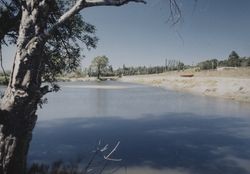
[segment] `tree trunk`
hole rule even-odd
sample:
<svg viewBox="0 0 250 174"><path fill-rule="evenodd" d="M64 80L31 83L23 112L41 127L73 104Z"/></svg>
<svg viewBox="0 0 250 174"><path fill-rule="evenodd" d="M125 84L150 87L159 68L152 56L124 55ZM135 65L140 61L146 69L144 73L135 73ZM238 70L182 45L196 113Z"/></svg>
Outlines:
<svg viewBox="0 0 250 174"><path fill-rule="evenodd" d="M1 140L0 149L0 154L1 152L0 158L1 162L0 171L1 174L25 174L26 169L27 153L28 155L29 144L32 137L32 131L34 126L36 122L36 115L29 115L29 120L27 119L21 119L26 116L22 114L24 113L17 112L13 111L7 112L2 111L1 113L1 117L4 116L10 118L5 123L0 125L0 142Z"/></svg>
<svg viewBox="0 0 250 174"><path fill-rule="evenodd" d="M7 88L0 104L0 174L25 174L27 156L30 142L32 137L32 131L36 123L37 118L36 114L37 106L43 94L41 88L41 70L42 52L44 47L45 41L42 37L44 34L44 30L46 26L47 10L46 3L38 3L40 0L25 0L22 9L22 17L19 30L19 35L17 43L17 49L13 66L11 77Z"/></svg>
<svg viewBox="0 0 250 174"><path fill-rule="evenodd" d="M101 70L99 64L97 67L97 79L100 80Z"/></svg>
<svg viewBox="0 0 250 174"><path fill-rule="evenodd" d="M1 101L0 110L0 173L7 174L24 174L26 165L27 154L30 141L32 137L32 131L36 123L37 117L36 115L37 105L40 100L42 96L40 89L40 82L41 78L37 69L38 62L36 61L28 63L31 66L26 66L24 62L16 60L20 58L17 52L12 75L9 84ZM26 55L25 53L21 55ZM39 61L39 56L37 58ZM34 56L32 59L34 60ZM37 77L33 76L36 75Z"/></svg>

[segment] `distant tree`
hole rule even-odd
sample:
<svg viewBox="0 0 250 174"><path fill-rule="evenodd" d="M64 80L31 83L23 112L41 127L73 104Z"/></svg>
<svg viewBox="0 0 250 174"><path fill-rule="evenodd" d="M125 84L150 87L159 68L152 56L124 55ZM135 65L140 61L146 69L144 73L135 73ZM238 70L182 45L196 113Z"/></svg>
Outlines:
<svg viewBox="0 0 250 174"><path fill-rule="evenodd" d="M234 51L232 51L229 56L228 59L228 66L231 66L236 67L240 66L240 56Z"/></svg>
<svg viewBox="0 0 250 174"><path fill-rule="evenodd" d="M220 61L219 61L218 65L221 67L227 67L228 65L228 60L222 60Z"/></svg>
<svg viewBox="0 0 250 174"><path fill-rule="evenodd" d="M185 64L181 62L179 62L178 66L178 70L183 70L185 66Z"/></svg>
<svg viewBox="0 0 250 174"><path fill-rule="evenodd" d="M104 56L98 56L94 58L91 64L91 68L92 67L96 69L97 77L99 80L101 75L101 74L103 70L107 67L109 62L108 57Z"/></svg>
<svg viewBox="0 0 250 174"><path fill-rule="evenodd" d="M113 65L108 65L104 70L104 75L107 76L114 76L115 75L114 70L112 66Z"/></svg>
<svg viewBox="0 0 250 174"><path fill-rule="evenodd" d="M216 59L210 59L212 60L208 60L198 63L198 65L197 66L202 70L216 69L218 64L218 60Z"/></svg>
<svg viewBox="0 0 250 174"><path fill-rule="evenodd" d="M218 64L218 66L231 67L245 67L250 66L250 57L241 57L234 51L232 51L229 56L228 59L219 61Z"/></svg>
<svg viewBox="0 0 250 174"><path fill-rule="evenodd" d="M119 76L124 75L124 76L131 75L138 75L151 74L155 74L162 73L166 71L166 66L152 66L148 67L144 66L132 67L126 67L124 64L123 67L118 69L114 71L114 75L115 74ZM177 62L168 70L183 70L185 68L185 64L179 61L180 62L175 61Z"/></svg>
<svg viewBox="0 0 250 174"><path fill-rule="evenodd" d="M240 58L240 66L245 67L250 66L250 57L246 58L248 57L242 57L244 58Z"/></svg>
<svg viewBox="0 0 250 174"><path fill-rule="evenodd" d="M113 73L113 69L112 65L109 65L109 70L112 74Z"/></svg>

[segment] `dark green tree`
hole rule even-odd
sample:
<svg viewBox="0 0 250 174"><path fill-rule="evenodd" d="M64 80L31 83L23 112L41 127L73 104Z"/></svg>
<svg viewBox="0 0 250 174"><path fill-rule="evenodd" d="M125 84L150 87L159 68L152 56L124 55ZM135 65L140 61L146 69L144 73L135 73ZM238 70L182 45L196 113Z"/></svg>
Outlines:
<svg viewBox="0 0 250 174"><path fill-rule="evenodd" d="M216 69L219 62L217 59L210 59L212 60L208 60L198 63L197 66L202 70Z"/></svg>
<svg viewBox="0 0 250 174"><path fill-rule="evenodd" d="M229 56L228 59L228 66L236 67L240 66L240 56L234 51L232 51Z"/></svg>
<svg viewBox="0 0 250 174"><path fill-rule="evenodd" d="M97 78L100 79L102 78L100 78L102 74L102 73L104 70L108 65L109 61L108 57L104 56L98 56L94 58L91 63L91 67L96 69Z"/></svg>

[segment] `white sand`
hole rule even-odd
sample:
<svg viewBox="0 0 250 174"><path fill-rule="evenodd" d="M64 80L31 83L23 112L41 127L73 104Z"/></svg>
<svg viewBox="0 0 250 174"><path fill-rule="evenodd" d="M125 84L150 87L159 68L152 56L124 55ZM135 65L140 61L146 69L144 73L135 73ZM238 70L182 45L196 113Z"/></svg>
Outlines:
<svg viewBox="0 0 250 174"><path fill-rule="evenodd" d="M127 82L131 82L151 85L161 87L168 89L179 91L189 92L195 94L218 97L235 100L239 101L250 102L250 79L247 74L247 76L236 77L220 76L212 75L214 76L209 76L199 73L192 77L180 77L180 73L173 74L169 74L165 73L166 74L152 75L128 76L124 76L120 81Z"/></svg>

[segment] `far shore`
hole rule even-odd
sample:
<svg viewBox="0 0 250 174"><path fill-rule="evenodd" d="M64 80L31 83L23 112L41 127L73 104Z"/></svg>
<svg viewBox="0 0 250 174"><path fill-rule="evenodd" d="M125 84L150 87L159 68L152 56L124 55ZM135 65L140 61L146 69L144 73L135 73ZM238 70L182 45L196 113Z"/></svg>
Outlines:
<svg viewBox="0 0 250 174"><path fill-rule="evenodd" d="M209 70L197 72L193 70L179 71L172 71L164 73L158 74L147 75L125 76L121 78L114 77L112 78L121 82L126 82L142 84L149 85L157 87L165 88L165 89L178 91L191 93L197 95L216 97L238 101L243 102L250 102L250 67L246 68L240 68L221 70ZM95 77L87 77L85 78L61 78L62 81L97 81ZM195 75L192 77L181 77L181 75L191 75L189 74Z"/></svg>
<svg viewBox="0 0 250 174"><path fill-rule="evenodd" d="M107 78L103 77L103 80L116 80L121 82L125 82L142 84L149 85L175 91L186 92L198 95L216 97L238 101L243 102L250 102L250 67L246 68L239 68L223 70L210 70L197 72L193 70L179 71L172 71L164 73L158 74L146 75L124 76L121 78L115 77L111 77ZM71 77L60 77L59 81L69 82L82 81L99 81L94 77L75 78ZM182 75L193 75L193 77L182 77Z"/></svg>
<svg viewBox="0 0 250 174"><path fill-rule="evenodd" d="M128 82L144 84L163 88L176 91L187 92L199 95L217 97L243 102L250 102L250 68L240 68L236 69L224 70L219 71L215 70L195 72L196 71L191 71L169 72L160 74L148 75L125 76L119 80L123 82ZM183 75L195 75L192 77L180 77Z"/></svg>

